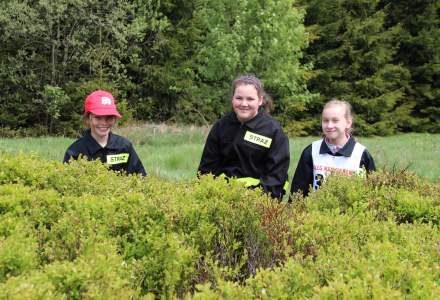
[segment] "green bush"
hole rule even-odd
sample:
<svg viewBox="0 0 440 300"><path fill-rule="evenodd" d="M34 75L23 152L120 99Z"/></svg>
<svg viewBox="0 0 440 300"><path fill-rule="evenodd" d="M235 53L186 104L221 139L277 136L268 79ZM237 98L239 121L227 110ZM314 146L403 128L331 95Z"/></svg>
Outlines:
<svg viewBox="0 0 440 300"><path fill-rule="evenodd" d="M295 196L292 204L276 202L257 190L247 190L237 182L203 176L188 182L171 182L153 177L124 176L110 171L99 163L81 160L66 164L45 161L33 156L0 153L0 298L25 299L121 299L186 298L207 299L366 298L410 298L433 299L440 297L440 279L439 186L425 181L411 174L378 172L365 178L331 176L323 187L306 198Z"/></svg>
<svg viewBox="0 0 440 300"><path fill-rule="evenodd" d="M37 248L38 247L36 237L30 232L29 227L24 224L12 219L9 215L4 215L2 222L2 232L8 227L7 229L8 233L0 235L0 283L12 276L17 276L24 272L31 270L37 267L39 263Z"/></svg>

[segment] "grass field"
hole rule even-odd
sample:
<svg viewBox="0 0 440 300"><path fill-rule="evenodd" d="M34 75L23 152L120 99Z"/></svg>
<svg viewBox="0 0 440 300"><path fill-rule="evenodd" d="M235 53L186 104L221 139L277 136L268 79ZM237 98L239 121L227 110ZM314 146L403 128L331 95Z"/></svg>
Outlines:
<svg viewBox="0 0 440 300"><path fill-rule="evenodd" d="M209 127L174 127L170 126L146 124L141 126L134 126L115 129L115 132L129 138L134 144L137 152L141 159L148 173L172 180L184 180L192 178L196 173L204 143ZM436 182L440 180L440 135L424 134L402 134L397 136L360 138L357 139L368 148L375 160L378 168L393 169L407 169ZM68 146L72 143L74 139L58 137L43 137L35 138L0 139L0 151L32 153L45 159L61 161ZM299 138L290 138L291 163L289 171L289 178L291 179L302 149L319 137L303 137Z"/></svg>

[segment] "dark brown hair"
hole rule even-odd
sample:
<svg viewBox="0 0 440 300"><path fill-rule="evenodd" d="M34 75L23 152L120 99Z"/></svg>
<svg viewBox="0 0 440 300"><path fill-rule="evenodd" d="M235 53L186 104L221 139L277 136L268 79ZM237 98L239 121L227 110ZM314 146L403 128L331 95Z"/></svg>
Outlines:
<svg viewBox="0 0 440 300"><path fill-rule="evenodd" d="M265 92L261 81L255 75L251 74L247 74L237 77L232 83L231 92L231 96L232 98L234 94L237 87L237 86L242 85L252 85L256 89L258 97L262 98L263 102L262 106L263 106L266 113L270 113L272 110L273 106L273 102L272 97Z"/></svg>

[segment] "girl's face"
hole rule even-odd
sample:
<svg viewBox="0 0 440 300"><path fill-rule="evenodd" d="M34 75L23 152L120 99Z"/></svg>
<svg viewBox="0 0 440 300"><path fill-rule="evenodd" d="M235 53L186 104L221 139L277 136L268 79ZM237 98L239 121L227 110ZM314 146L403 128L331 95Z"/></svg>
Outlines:
<svg viewBox="0 0 440 300"><path fill-rule="evenodd" d="M322 129L325 136L329 141L330 143L341 146L345 144L348 139L346 133L349 128L351 128L352 122L352 118L346 116L346 111L345 106L341 105L331 105L323 109L322 116Z"/></svg>
<svg viewBox="0 0 440 300"><path fill-rule="evenodd" d="M90 125L91 131L92 136L99 139L103 139L107 138L113 126L115 125L116 121L116 117L114 116L109 115L103 116L93 115L95 114L90 113L88 118L86 119L88 124Z"/></svg>
<svg viewBox="0 0 440 300"><path fill-rule="evenodd" d="M246 122L250 120L258 114L258 110L263 101L263 98L258 96L258 93L256 89L253 85L245 84L241 84L236 87L232 99L232 105L233 109L237 116L238 120L242 123Z"/></svg>

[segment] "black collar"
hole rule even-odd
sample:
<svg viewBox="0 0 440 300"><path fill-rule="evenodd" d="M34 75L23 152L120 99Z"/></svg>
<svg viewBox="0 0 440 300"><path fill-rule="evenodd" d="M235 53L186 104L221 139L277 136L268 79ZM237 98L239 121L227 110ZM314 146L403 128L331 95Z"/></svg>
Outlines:
<svg viewBox="0 0 440 300"><path fill-rule="evenodd" d="M259 109L259 110L256 116L255 116L250 120L244 123L243 125L244 125L250 129L252 129L252 130L256 128L258 124L260 119L264 116L265 112L263 110ZM241 123L238 119L236 113L234 112L232 112L230 116L232 121L235 123Z"/></svg>
<svg viewBox="0 0 440 300"><path fill-rule="evenodd" d="M255 129L259 123L259 120L264 117L265 112L260 109L256 116L254 117L250 120L245 123L245 125L251 129Z"/></svg>
<svg viewBox="0 0 440 300"><path fill-rule="evenodd" d="M337 156L343 156L350 157L353 151L356 142L354 138L351 135L350 137L345 145L334 154L331 151L323 138L320 149L320 154L329 154Z"/></svg>
<svg viewBox="0 0 440 300"><path fill-rule="evenodd" d="M91 134L91 130L89 127L89 129L85 131L84 135L85 141L86 139L87 146L91 152L92 153L96 153L100 150L106 148L104 149L109 149L116 150L117 148L116 141L116 137L110 131L108 139L107 144L104 148L95 140Z"/></svg>

